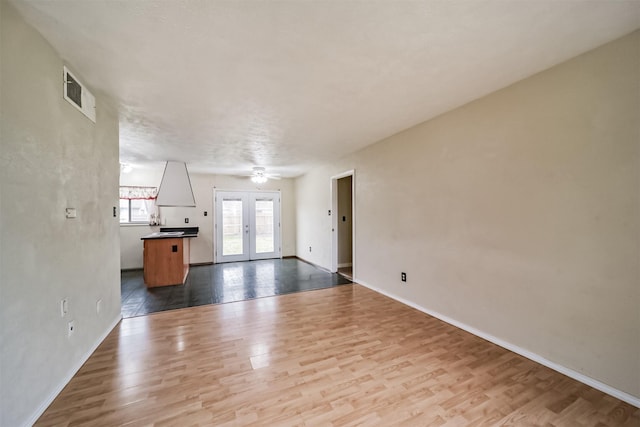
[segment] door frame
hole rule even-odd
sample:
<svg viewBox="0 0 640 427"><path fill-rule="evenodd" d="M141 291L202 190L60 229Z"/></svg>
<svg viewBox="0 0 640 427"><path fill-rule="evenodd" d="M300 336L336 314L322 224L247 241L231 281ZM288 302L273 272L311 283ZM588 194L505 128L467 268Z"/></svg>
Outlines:
<svg viewBox="0 0 640 427"><path fill-rule="evenodd" d="M217 208L217 197L219 192L244 193L248 195L252 193L278 193L278 209L279 211L277 229L278 239L278 256L270 259L280 259L283 257L282 252L282 190L248 190L226 189L220 189L213 187L213 208L212 212L213 234L212 238L213 260L214 264L228 262L234 262L232 261L222 261L218 260L217 233L218 233Z"/></svg>
<svg viewBox="0 0 640 427"><path fill-rule="evenodd" d="M355 193L356 173L355 168L330 177L331 212L331 272L335 273L338 269L338 185L337 181L339 179L351 176L352 180L351 185L352 222L352 271L353 279L356 280L356 212Z"/></svg>
<svg viewBox="0 0 640 427"><path fill-rule="evenodd" d="M242 211L241 213L243 226L241 231L242 235L243 249L243 254L228 255L224 261L221 260L224 256L221 252L218 256L218 205L217 198L220 195L214 193L214 207L213 211L214 225L214 234L213 238L215 259L215 263L245 261L250 259L250 245L251 245L249 232L250 226L250 213L247 207L249 204L249 198L247 193L243 191L228 191L230 197L232 195L239 197L242 202ZM245 228L247 231L245 234Z"/></svg>
<svg viewBox="0 0 640 427"><path fill-rule="evenodd" d="M271 259L282 258L281 224L282 220L281 199L281 191L272 191L264 190L262 191L249 191L249 222L251 231L249 234L249 260ZM277 255L275 257L261 254L257 252L257 239L251 239L251 235L257 233L256 216L255 217L257 199L256 195L261 193L273 195L273 199L277 198L277 206L274 206L274 228L273 232L274 238L274 251L265 253Z"/></svg>

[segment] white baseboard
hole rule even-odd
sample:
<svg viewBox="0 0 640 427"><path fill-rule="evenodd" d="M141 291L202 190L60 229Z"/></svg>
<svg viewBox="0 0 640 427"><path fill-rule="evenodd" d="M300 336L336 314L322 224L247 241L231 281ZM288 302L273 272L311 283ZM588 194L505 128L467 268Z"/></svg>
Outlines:
<svg viewBox="0 0 640 427"><path fill-rule="evenodd" d="M351 262L349 263L344 263L338 264L338 268L351 267L352 267L352 263Z"/></svg>
<svg viewBox="0 0 640 427"><path fill-rule="evenodd" d="M415 303L381 289L363 282L354 278L354 284L359 284L381 294L438 319L444 322L468 332L524 357L547 367L623 401L640 408L640 398L634 396L566 367L551 361L535 353L503 340L470 326L449 317L425 308Z"/></svg>
<svg viewBox="0 0 640 427"><path fill-rule="evenodd" d="M122 315L120 314L115 318L107 329L95 342L89 350L72 368L45 401L37 409L26 424L26 426L33 426L35 423L46 410L53 401L85 363L97 348L111 332L122 319Z"/></svg>

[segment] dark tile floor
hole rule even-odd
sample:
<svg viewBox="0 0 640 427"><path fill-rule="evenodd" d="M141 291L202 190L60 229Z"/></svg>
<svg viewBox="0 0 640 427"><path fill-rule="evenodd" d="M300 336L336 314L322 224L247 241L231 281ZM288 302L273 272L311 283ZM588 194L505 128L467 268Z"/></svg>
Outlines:
<svg viewBox="0 0 640 427"><path fill-rule="evenodd" d="M122 315L126 318L167 310L201 305L231 302L336 286L351 283L347 278L321 270L312 265L294 258L287 258L244 262L240 262L191 267L185 285L160 287L147 289L144 283L142 270L122 271L121 276Z"/></svg>

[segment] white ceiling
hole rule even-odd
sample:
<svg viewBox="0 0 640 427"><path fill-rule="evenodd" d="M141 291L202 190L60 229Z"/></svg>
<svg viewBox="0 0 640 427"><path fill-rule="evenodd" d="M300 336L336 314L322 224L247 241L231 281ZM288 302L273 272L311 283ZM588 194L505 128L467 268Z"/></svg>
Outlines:
<svg viewBox="0 0 640 427"><path fill-rule="evenodd" d="M286 176L297 176L316 164L335 159L628 33L640 27L640 1L528 0L360 1L76 0L12 0L24 17L42 33L96 94L110 100L119 110L121 162L137 163L150 161L179 160L187 162L190 171L221 173L248 173L256 165Z"/></svg>

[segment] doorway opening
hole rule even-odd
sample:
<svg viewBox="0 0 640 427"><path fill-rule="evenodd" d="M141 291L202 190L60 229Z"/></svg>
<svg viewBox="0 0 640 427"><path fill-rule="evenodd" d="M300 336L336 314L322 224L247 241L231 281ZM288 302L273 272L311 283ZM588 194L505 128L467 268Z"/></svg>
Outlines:
<svg viewBox="0 0 640 427"><path fill-rule="evenodd" d="M335 176L331 178L332 208L332 272L336 272L346 277L352 281L355 276L355 171L351 170Z"/></svg>
<svg viewBox="0 0 640 427"><path fill-rule="evenodd" d="M239 191L214 191L215 214L214 237L215 244L214 257L216 263L244 261L274 258L281 258L280 231L280 192L266 191L255 191L251 192Z"/></svg>

